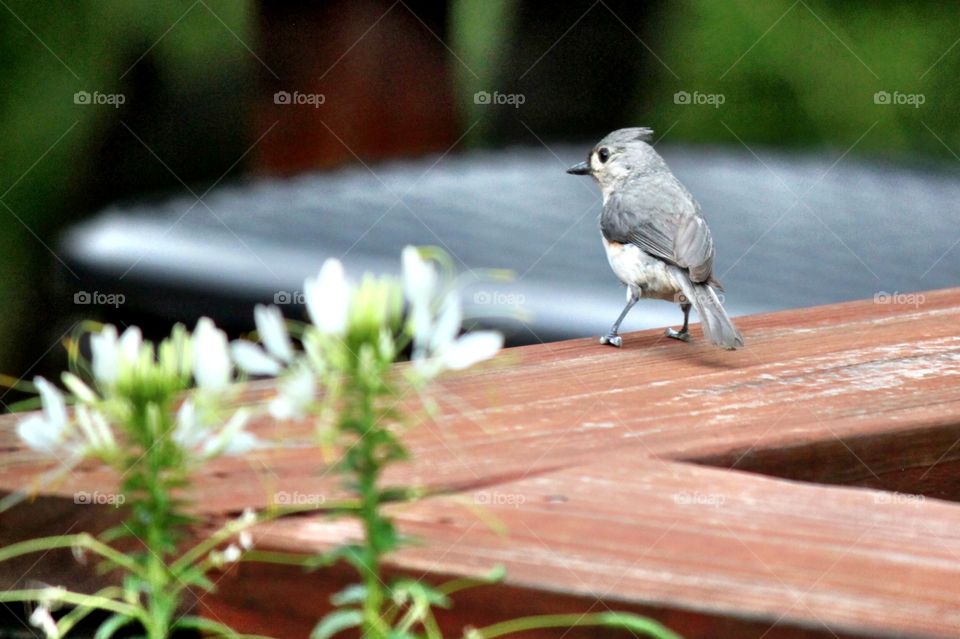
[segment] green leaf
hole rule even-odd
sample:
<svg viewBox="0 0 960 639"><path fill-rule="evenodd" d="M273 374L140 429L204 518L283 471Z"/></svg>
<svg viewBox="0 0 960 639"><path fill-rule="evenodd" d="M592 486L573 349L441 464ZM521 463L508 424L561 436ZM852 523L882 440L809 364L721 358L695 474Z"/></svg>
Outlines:
<svg viewBox="0 0 960 639"><path fill-rule="evenodd" d="M681 639L681 637L653 620L630 613L614 612L608 612L597 615L601 625L624 629L636 634L642 634L660 639Z"/></svg>
<svg viewBox="0 0 960 639"><path fill-rule="evenodd" d="M385 519L379 518L370 523L369 528L369 533L371 537L367 542L381 555L388 553L396 548L398 540L396 529L392 522Z"/></svg>
<svg viewBox="0 0 960 639"><path fill-rule="evenodd" d="M120 526L112 527L100 533L99 538L102 542L107 543L130 536L129 530L121 524Z"/></svg>
<svg viewBox="0 0 960 639"><path fill-rule="evenodd" d="M310 639L328 639L347 629L360 626L363 621L363 616L360 611L353 609L339 610L332 612L327 615L319 622L310 635Z"/></svg>
<svg viewBox="0 0 960 639"><path fill-rule="evenodd" d="M442 591L424 583L407 579L403 579L395 582L391 588L394 601L399 605L403 605L409 601L430 606L436 606L447 608L451 607L451 602Z"/></svg>
<svg viewBox="0 0 960 639"><path fill-rule="evenodd" d="M503 564L499 564L493 567L488 574L483 577L483 580L489 583L498 583L504 580L507 573L506 568Z"/></svg>
<svg viewBox="0 0 960 639"><path fill-rule="evenodd" d="M176 575L177 580L183 585L188 586L196 586L208 592L215 591L215 583L210 580L203 572L194 567L189 568Z"/></svg>
<svg viewBox="0 0 960 639"><path fill-rule="evenodd" d="M94 639L110 639L119 629L133 621L133 618L123 615L114 614L107 618L99 627L94 635Z"/></svg>
<svg viewBox="0 0 960 639"><path fill-rule="evenodd" d="M250 635L241 635L225 624L220 622L194 615L189 615L181 618L174 623L173 629L196 630L219 638L230 637L247 637Z"/></svg>
<svg viewBox="0 0 960 639"><path fill-rule="evenodd" d="M444 595L450 595L460 591L481 586L493 584L501 582L506 577L506 569L502 564L498 564L491 569L487 574L477 578L461 578L448 581L438 586L437 590Z"/></svg>
<svg viewBox="0 0 960 639"><path fill-rule="evenodd" d="M647 637L655 639L683 639L680 636L653 620L629 613L609 612L610 613L564 614L551 614L520 617L500 622L481 628L468 629L465 633L465 638L474 639L491 639L533 630L542 630L552 628L563 628L610 627L628 631L638 637Z"/></svg>
<svg viewBox="0 0 960 639"><path fill-rule="evenodd" d="M380 491L379 500L386 503L393 502L404 502L416 497L418 493L418 491L412 488L404 487L390 487Z"/></svg>
<svg viewBox="0 0 960 639"><path fill-rule="evenodd" d="M330 601L333 606L340 607L355 604L362 604L365 600L367 596L367 588L361 584L352 584L331 596Z"/></svg>
<svg viewBox="0 0 960 639"><path fill-rule="evenodd" d="M363 565L363 548L355 544L347 544L336 547L328 552L319 554L309 558L303 563L306 570L315 570L322 567L328 567L342 560L347 562L354 567L360 569Z"/></svg>

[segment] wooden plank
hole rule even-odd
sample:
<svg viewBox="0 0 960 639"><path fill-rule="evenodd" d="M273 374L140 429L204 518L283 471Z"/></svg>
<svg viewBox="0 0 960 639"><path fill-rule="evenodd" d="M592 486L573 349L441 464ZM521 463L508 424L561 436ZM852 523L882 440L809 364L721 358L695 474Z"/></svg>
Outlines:
<svg viewBox="0 0 960 639"><path fill-rule="evenodd" d="M921 306L882 305L867 301L743 318L737 321L748 341L745 351L721 352L699 341L683 345L652 331L626 335L622 351L598 346L592 338L509 350L488 367L447 378L436 390L442 414L405 435L415 460L390 472L389 479L454 494L397 509L405 529L422 537L427 546L403 551L395 560L397 570L433 575L478 573L501 561L510 575L500 597L482 593L464 603L450 624L553 605L588 608L599 594L606 605L654 612L692 637L758 637L777 620L769 636L957 636L960 629L960 598L945 587L960 569L956 505L940 501L822 484L849 484L952 499L960 495L956 474L960 456L960 288L926 293ZM332 473L319 473L317 452L300 448L258 453L244 460L222 460L203 470L197 512L216 518L277 499L280 494L330 498L341 491ZM293 570L243 567L239 577L226 578L222 598L205 602L215 614L271 618L271 603L253 597L266 574L274 584L314 593L316 579ZM265 548L317 549L349 537L351 527L308 516L269 525L259 536ZM23 486L42 462L18 444L11 428L0 428L0 490ZM522 507L493 503L487 508L505 521L510 537L495 536L468 508L480 494L523 495ZM109 490L113 478L96 468L84 467L46 495L69 495L78 490ZM284 597L284 618L298 637L319 613L316 596ZM26 505L0 518L6 531L31 516ZM680 503L684 495L723 495L722 505ZM249 400L269 396L271 386L257 383L246 390ZM811 485L721 469L732 468L821 484ZM276 435L276 426L264 420L254 426L262 436ZM76 517L68 501L60 523ZM293 435L308 436L305 423Z"/></svg>
<svg viewBox="0 0 960 639"><path fill-rule="evenodd" d="M408 433L407 440L421 464L404 468L394 477L443 489L485 484L520 474L582 462L611 451L631 449L638 455L690 460L825 481L856 481L903 468L923 468L960 459L960 446L951 447L960 437L960 291L926 293L926 304L919 311L862 302L758 316L739 320L750 341L746 350L728 354L701 343L689 345L665 339L657 330L627 335L624 349L601 348L589 339L510 349L495 365L447 379L435 392L444 412L438 419ZM24 486L44 457L23 450L10 427L0 432L0 487ZM250 460L224 460L205 469L203 484L219 495L239 497L235 505L262 499L264 490L257 481L238 492L236 474L249 474ZM281 487L311 480L317 461L294 449L257 455L255 465L284 468L273 480ZM270 393L268 385L256 384L247 393L252 400ZM263 422L254 428L271 437L273 424ZM63 484L63 494L69 494L84 482ZM71 480L99 472L83 468Z"/></svg>
<svg viewBox="0 0 960 639"><path fill-rule="evenodd" d="M472 611L487 609L480 621L517 614L548 592L579 596L580 608L651 610L689 637L715 637L719 619L731 637L790 636L805 628L806 636L897 636L954 637L960 627L960 602L954 590L943 586L960 579L960 507L935 500L889 500L889 493L819 486L620 454L598 463L559 470L450 497L439 497L395 509L403 531L425 541L424 545L407 548L395 557L393 565L414 576L443 574L482 575L498 564L508 566L509 585L526 591L520 600L476 603L467 592L457 602ZM257 544L276 549L319 551L360 532L340 522L316 518L306 521L281 521L262 527ZM256 591L258 569L245 567L246 578L221 581L222 605L229 610ZM301 577L297 581L309 602L323 601L324 579ZM303 624L294 636L304 636L310 627L302 605L287 605L285 618L299 618ZM683 612L692 610L704 616L686 622ZM267 630L272 622L267 617L252 629ZM489 527L489 519L498 520L506 532ZM461 615L452 623L477 620Z"/></svg>

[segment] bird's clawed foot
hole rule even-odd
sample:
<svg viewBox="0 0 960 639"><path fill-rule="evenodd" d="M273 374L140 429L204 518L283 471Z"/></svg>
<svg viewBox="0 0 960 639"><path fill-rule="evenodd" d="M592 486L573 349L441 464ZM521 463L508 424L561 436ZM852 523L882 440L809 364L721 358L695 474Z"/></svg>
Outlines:
<svg viewBox="0 0 960 639"><path fill-rule="evenodd" d="M671 328L666 328L665 335L670 338L676 339L685 342L690 342L690 335L688 331L684 329L679 331Z"/></svg>
<svg viewBox="0 0 960 639"><path fill-rule="evenodd" d="M610 333L606 335L599 338L599 343L605 345L609 345L618 348L622 347L622 337L614 333Z"/></svg>

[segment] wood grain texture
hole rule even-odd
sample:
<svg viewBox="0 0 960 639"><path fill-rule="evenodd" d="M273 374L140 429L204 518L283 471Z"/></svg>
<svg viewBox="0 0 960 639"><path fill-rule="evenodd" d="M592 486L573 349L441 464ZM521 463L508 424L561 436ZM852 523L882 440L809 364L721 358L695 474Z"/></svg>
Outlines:
<svg viewBox="0 0 960 639"><path fill-rule="evenodd" d="M394 571L435 580L445 575L482 574L498 563L507 566L507 583L464 595L443 623L451 629L537 611L627 609L655 615L689 637L960 637L960 598L953 587L960 577L960 507L950 502L960 495L960 288L926 293L920 306L884 305L866 301L738 319L748 348L730 353L703 344L696 326L692 345L665 339L658 330L626 335L621 351L581 340L510 349L490 365L445 379L434 391L441 413L404 434L415 460L390 472L387 479L443 493L417 503L392 506L403 530L424 542L399 552L391 564ZM194 509L216 521L243 508L285 500L329 500L343 492L314 449L291 447L217 462L202 471ZM244 565L223 576L218 596L201 601L205 613L286 637L306 636L344 572L324 576L276 566ZM266 524L256 533L260 548L318 551L357 535L356 527L314 514ZM42 505L80 490L110 490L115 478L94 467L83 467L37 501L0 516L3 543ZM42 460L19 445L5 417L0 433L0 490L20 487L42 467ZM50 527L69 525L87 508L62 499ZM258 401L273 392L263 383L248 386L245 397ZM264 420L253 427L262 436L277 436L277 426ZM303 423L284 435L304 439L311 427Z"/></svg>

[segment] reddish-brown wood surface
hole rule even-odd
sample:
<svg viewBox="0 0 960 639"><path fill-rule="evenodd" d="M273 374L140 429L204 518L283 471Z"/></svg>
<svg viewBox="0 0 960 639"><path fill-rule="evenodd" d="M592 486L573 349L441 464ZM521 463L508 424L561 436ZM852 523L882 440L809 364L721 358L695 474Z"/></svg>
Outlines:
<svg viewBox="0 0 960 639"><path fill-rule="evenodd" d="M507 567L506 583L464 594L443 621L450 630L532 612L628 609L654 615L688 637L960 637L960 507L952 503L960 494L960 289L927 293L921 306L880 305L867 301L739 319L748 347L734 353L665 339L659 330L627 335L620 351L584 339L509 350L488 366L448 378L434 390L441 414L405 434L415 460L389 473L389 481L423 486L443 494L392 508L403 530L422 540L392 558L392 570L431 580L447 575L480 575L499 563ZM347 572L307 573L295 568L246 564L222 576L217 595L205 597L200 608L209 615L281 637L304 637ZM279 501L328 500L342 491L314 449L289 448L216 463L204 470L194 508L214 521L248 507ZM37 501L0 516L0 543L33 534L97 525L89 507L72 503L75 491L111 490L116 479L92 467L80 469ZM256 534L259 548L309 552L329 547L358 533L352 525L309 514L263 525ZM23 486L42 466L42 459L20 447L6 417L0 430L0 491ZM0 567L0 582L7 586L27 571L27 578L80 580L68 557L31 566ZM270 395L268 384L249 388L250 399ZM264 420L255 429L269 437L276 426ZM566 637L601 636L591 631Z"/></svg>

